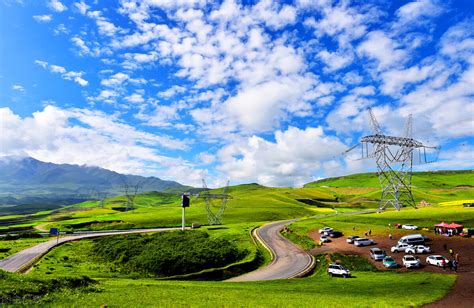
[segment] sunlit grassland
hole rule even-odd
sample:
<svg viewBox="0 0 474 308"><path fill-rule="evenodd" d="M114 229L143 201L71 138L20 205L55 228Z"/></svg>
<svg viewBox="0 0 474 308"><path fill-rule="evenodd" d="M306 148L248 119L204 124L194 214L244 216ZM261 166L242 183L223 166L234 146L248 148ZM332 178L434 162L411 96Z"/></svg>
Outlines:
<svg viewBox="0 0 474 308"><path fill-rule="evenodd" d="M342 215L330 216L317 219L309 219L298 221L291 226L297 234L305 235L311 231L327 226L332 227L343 232L347 235L352 234L361 236L366 231L371 230L372 235L386 235L390 233L395 236L413 233L413 231L401 229L394 229L395 223L406 224L413 224L422 228L426 228L430 231L421 230L417 232L428 234L433 231L433 225L442 221L462 223L469 227L474 226L474 208L464 207L461 205L440 205L436 206L430 206L416 209L412 208L404 208L400 211L388 210L381 213L377 213L358 215ZM459 204L459 202L453 202L453 204Z"/></svg>
<svg viewBox="0 0 474 308"><path fill-rule="evenodd" d="M42 277L46 275L53 277L58 276L72 275L79 276L86 275L93 278L128 277L138 277L137 274L124 274L114 264L105 262L99 262L91 251L93 240L86 239L79 241L66 243L54 249L36 264L30 272L30 275L37 277ZM208 232L211 237L224 239L236 245L239 250L248 252L247 256L241 262L249 261L255 257L257 247L250 235L251 230L262 223L242 223L225 226L204 227L199 230Z"/></svg>
<svg viewBox="0 0 474 308"><path fill-rule="evenodd" d="M96 293L85 294L81 292L67 291L55 293L48 297L51 304L83 306L116 305L124 305L143 306L147 305L162 306L220 307L255 306L330 307L365 306L383 306L398 307L417 306L428 303L440 298L447 292L454 282L456 276L430 273L406 273L402 274L391 272L354 272L355 279L328 278L324 273L309 278L271 281L237 283L233 282L175 281L159 281L151 279L101 279L99 286L103 291Z"/></svg>
<svg viewBox="0 0 474 308"><path fill-rule="evenodd" d="M89 222L94 223L86 228L92 229L120 229L122 223L127 228L161 227L174 226L179 226L181 222L180 196L176 195L172 196L162 194L149 193L136 196L134 210L125 211L125 205L126 201L124 197L117 197L106 200L104 208L93 206L97 202L85 202L79 205L66 208L49 217L45 227L58 227L63 230L72 229L74 225ZM232 198L228 201L223 220L224 225L242 222L254 222L269 221L311 216L320 213L332 212L332 210L309 205L298 201L297 199L319 198L334 199L334 194L328 190L321 188L309 189L269 188L251 184L229 188L229 193ZM194 195L191 201L191 207L186 209L186 220L189 223L207 224L207 217L204 200ZM220 204L217 200L214 210L217 211ZM114 222L109 225L100 223Z"/></svg>
<svg viewBox="0 0 474 308"><path fill-rule="evenodd" d="M40 243L50 240L50 238L19 238L21 239L13 240L0 240L0 260L5 258L17 252ZM3 250L8 250L9 251L5 251Z"/></svg>

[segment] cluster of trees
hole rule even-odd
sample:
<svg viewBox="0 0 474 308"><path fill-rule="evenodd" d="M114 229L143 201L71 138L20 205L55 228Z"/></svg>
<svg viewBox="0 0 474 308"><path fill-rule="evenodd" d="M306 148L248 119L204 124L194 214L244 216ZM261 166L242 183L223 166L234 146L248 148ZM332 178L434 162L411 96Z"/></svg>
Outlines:
<svg viewBox="0 0 474 308"><path fill-rule="evenodd" d="M104 261L115 263L124 272L137 272L161 277L178 275L198 272L205 269L220 267L237 261L243 258L248 252L239 250L235 245L224 239L210 238L208 233L197 231L176 231L172 232L166 232L149 235L132 235L117 237L106 237L95 240L92 250L96 257Z"/></svg>

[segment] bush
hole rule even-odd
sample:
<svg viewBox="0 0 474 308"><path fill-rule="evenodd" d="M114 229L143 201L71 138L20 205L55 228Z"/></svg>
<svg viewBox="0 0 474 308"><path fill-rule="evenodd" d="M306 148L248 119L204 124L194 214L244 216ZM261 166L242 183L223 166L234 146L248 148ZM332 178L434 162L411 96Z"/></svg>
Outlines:
<svg viewBox="0 0 474 308"><path fill-rule="evenodd" d="M120 266L123 271L150 274L159 277L179 275L197 272L206 269L224 266L242 259L248 252L240 252L235 245L224 239L211 239L208 233L197 231L176 231L159 233L151 235L131 235L123 237L111 237L96 239L92 249L95 256L104 261L112 262Z"/></svg>

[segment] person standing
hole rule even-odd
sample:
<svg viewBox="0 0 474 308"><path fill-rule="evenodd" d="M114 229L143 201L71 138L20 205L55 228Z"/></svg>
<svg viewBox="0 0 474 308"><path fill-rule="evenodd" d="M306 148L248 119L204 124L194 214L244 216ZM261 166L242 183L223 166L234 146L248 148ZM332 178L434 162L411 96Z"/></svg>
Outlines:
<svg viewBox="0 0 474 308"><path fill-rule="evenodd" d="M442 262L441 260L441 265L444 271L445 269L446 271L446 260L443 258Z"/></svg>
<svg viewBox="0 0 474 308"><path fill-rule="evenodd" d="M453 256L454 258L454 252L452 248L449 248L449 252L452 258Z"/></svg>
<svg viewBox="0 0 474 308"><path fill-rule="evenodd" d="M392 240L393 238L391 232L389 235L389 239Z"/></svg>
<svg viewBox="0 0 474 308"><path fill-rule="evenodd" d="M458 263L456 260L453 260L452 263L452 270L457 273Z"/></svg>
<svg viewBox="0 0 474 308"><path fill-rule="evenodd" d="M459 262L459 253L457 253L456 252L455 257L456 262Z"/></svg>
<svg viewBox="0 0 474 308"><path fill-rule="evenodd" d="M369 229L369 233L368 231L369 237L371 234L371 229Z"/></svg>

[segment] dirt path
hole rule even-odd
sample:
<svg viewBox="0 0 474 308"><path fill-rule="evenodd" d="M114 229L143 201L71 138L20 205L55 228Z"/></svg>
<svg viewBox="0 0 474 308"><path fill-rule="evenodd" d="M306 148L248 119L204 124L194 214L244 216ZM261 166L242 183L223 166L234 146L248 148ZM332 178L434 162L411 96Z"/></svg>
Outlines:
<svg viewBox="0 0 474 308"><path fill-rule="evenodd" d="M459 268L457 272L457 280L451 292L439 301L425 306L426 307L439 307L474 308L474 239L455 238L448 238L443 236L431 235L432 240L426 243L432 250L432 254L439 254L444 256L450 258L449 252L444 250L444 243L449 248L453 249L454 253L459 253ZM372 236L371 239L375 240L377 244L373 246L357 247L346 242L346 237L333 239L331 243L326 243L321 247L312 249L309 253L316 254L337 252L347 254L353 254L365 257L379 269L385 269L380 261L373 261L368 254L371 247L378 247L385 250L388 254L394 257L400 265L404 253L391 253L390 248L396 244L398 237L391 240L385 236ZM425 260L427 255L420 255L422 266L418 269L411 269L401 268L394 270L399 272L414 271L426 271L440 273L454 273L454 272L426 264ZM308 235L318 243L320 234L316 231L313 231Z"/></svg>

